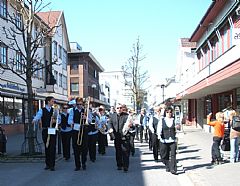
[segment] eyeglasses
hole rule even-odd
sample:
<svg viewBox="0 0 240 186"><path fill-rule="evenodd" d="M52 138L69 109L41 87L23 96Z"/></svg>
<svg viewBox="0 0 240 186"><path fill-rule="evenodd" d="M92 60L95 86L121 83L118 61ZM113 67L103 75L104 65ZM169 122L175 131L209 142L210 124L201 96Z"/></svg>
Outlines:
<svg viewBox="0 0 240 186"><path fill-rule="evenodd" d="M122 107L118 107L115 109L122 109Z"/></svg>

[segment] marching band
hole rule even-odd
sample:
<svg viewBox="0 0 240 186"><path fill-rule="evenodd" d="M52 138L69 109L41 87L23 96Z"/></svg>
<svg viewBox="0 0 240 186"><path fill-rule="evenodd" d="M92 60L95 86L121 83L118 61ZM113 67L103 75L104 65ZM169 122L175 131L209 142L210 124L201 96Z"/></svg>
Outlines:
<svg viewBox="0 0 240 186"><path fill-rule="evenodd" d="M142 127L144 119L144 127L149 131L149 138L141 131L140 138L140 142L142 142L144 136L146 143L149 139L149 150L153 150L153 157L155 161L158 161L159 143L159 139L157 131L158 126L158 122L162 116L161 114L163 107L155 108L155 112L154 115L149 117L146 113L144 109L141 109L141 114L137 114L137 112L132 109L128 109L125 104L118 104L116 108L112 107L109 113L107 114L104 107L94 108L91 107L89 98L85 100L82 98L78 97L67 104L62 105L61 109L56 105L54 97L48 96L45 101L46 106L39 110L33 120L33 124L40 120L42 124L42 139L44 143L45 151L45 163L46 165L44 169L54 171L55 169L56 145L56 141L57 129L59 131L63 153L63 157L67 162L71 157L71 143L73 151L75 166L75 171L86 170L88 154L90 162L95 162L97 157L96 152L98 147L98 153L105 156L108 137L108 135L114 142L117 170L122 170L128 173L130 152L134 156L135 151L134 140L139 138L138 133L136 133L136 129L138 126Z"/></svg>

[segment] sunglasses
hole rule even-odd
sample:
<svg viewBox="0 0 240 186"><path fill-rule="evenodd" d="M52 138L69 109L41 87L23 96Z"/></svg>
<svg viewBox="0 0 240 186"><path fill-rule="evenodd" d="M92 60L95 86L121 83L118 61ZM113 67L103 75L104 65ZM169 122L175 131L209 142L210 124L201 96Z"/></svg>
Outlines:
<svg viewBox="0 0 240 186"><path fill-rule="evenodd" d="M76 104L79 105L84 105L80 103L81 104Z"/></svg>
<svg viewBox="0 0 240 186"><path fill-rule="evenodd" d="M122 107L118 107L115 109L122 109Z"/></svg>
<svg viewBox="0 0 240 186"><path fill-rule="evenodd" d="M63 109L69 109L67 107L63 107Z"/></svg>
<svg viewBox="0 0 240 186"><path fill-rule="evenodd" d="M173 113L171 112L165 112L168 113Z"/></svg>

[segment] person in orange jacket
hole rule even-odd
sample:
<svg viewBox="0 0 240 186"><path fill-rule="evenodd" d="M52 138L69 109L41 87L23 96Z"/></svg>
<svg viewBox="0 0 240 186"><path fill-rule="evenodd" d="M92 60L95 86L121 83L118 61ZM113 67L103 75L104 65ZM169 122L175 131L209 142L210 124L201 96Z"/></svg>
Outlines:
<svg viewBox="0 0 240 186"><path fill-rule="evenodd" d="M211 121L211 117L212 113L210 113L207 117L207 124L214 127L213 141L212 148L212 164L221 164L223 161L221 157L220 148L219 148L222 138L223 140L224 134L224 127L225 129L224 122L224 114L221 112L217 112L215 116L216 116L216 120L215 121Z"/></svg>

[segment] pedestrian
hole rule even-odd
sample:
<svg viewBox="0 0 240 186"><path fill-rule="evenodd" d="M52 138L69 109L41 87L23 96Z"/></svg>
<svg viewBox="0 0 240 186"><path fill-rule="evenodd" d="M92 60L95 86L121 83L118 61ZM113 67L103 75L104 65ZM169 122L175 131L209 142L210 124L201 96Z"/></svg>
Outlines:
<svg viewBox="0 0 240 186"><path fill-rule="evenodd" d="M235 110L231 110L229 116L231 129L230 127L230 162L233 163L237 162L239 157L239 144L240 132L236 130L235 131L232 127L233 121L234 123L233 118L237 116L237 112Z"/></svg>
<svg viewBox="0 0 240 186"><path fill-rule="evenodd" d="M61 136L63 151L63 157L66 159L64 160L69 160L70 158L70 148L72 132L72 129L70 124L68 124L68 116L69 118L68 108L69 108L67 104L63 104L62 109L62 114L61 112L58 122L59 120L59 124L61 132Z"/></svg>
<svg viewBox="0 0 240 186"><path fill-rule="evenodd" d="M225 127L224 122L224 114L221 112L217 112L215 116L216 118L216 120L215 121L211 121L211 118L212 114L211 112L208 116L207 114L207 124L214 127L213 141L211 153L212 155L212 159L211 164L219 164L223 163L223 162L220 151L220 145L222 140L224 136L224 131Z"/></svg>
<svg viewBox="0 0 240 186"><path fill-rule="evenodd" d="M136 116L137 116L135 111L134 109L130 109L129 112L129 116L132 117L133 122L129 129L129 136L130 140L129 138L130 146L130 151L132 156L136 155L135 154L135 146L134 142L136 130L135 124L136 122Z"/></svg>
<svg viewBox="0 0 240 186"><path fill-rule="evenodd" d="M157 128L158 138L159 138L161 143L160 146L160 155L164 164L165 164L166 170L167 172L171 172L172 174L177 175L177 171L176 152L177 145L176 142L176 129L180 129L180 125L176 124L174 119L173 116L173 111L172 107L169 107L165 109L165 112L164 117L162 117L159 121ZM169 160L170 158L170 162Z"/></svg>
<svg viewBox="0 0 240 186"><path fill-rule="evenodd" d="M122 112L122 104L119 103L116 108L116 113L113 113L110 118L109 125L109 132L114 134L114 141L116 160L117 164L117 168L118 170L122 170L122 168L124 172L127 172L129 167L129 157L130 149L129 136L124 136L122 130L127 120L129 114Z"/></svg>
<svg viewBox="0 0 240 186"><path fill-rule="evenodd" d="M91 114L87 113L90 112L89 108L85 108L83 98L77 97L76 100L76 106L71 109L69 113L68 123L71 124L72 128L73 128L72 135L72 144L74 153L75 165L75 171L79 171L82 166L82 170L86 170L86 164L88 148L88 126L83 124L87 123L91 123L92 117L91 119Z"/></svg>
<svg viewBox="0 0 240 186"><path fill-rule="evenodd" d="M45 151L45 163L46 165L44 169L47 170L55 171L55 167L56 147L56 131L55 129L54 131L56 124L57 112L55 112L53 106L55 101L54 97L50 96L49 96L45 98L45 104L46 106L39 110L34 118L32 122L34 125L37 121L41 120L42 126L42 139L44 143Z"/></svg>

